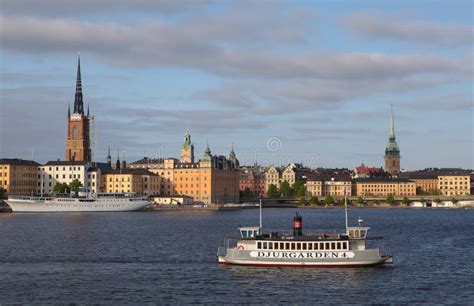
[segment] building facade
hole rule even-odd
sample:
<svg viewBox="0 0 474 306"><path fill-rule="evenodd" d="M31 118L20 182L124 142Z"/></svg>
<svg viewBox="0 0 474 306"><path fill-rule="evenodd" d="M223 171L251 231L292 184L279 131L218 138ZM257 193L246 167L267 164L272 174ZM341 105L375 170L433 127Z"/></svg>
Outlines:
<svg viewBox="0 0 474 306"><path fill-rule="evenodd" d="M308 196L313 196L317 197L322 196L330 196L339 198L352 195L352 180L349 174L323 175L317 174L313 174L308 176L306 183L306 192Z"/></svg>
<svg viewBox="0 0 474 306"><path fill-rule="evenodd" d="M18 159L5 159L0 159L0 187L4 190L7 195L32 195L36 193L37 179L37 167L40 165L34 161Z"/></svg>
<svg viewBox="0 0 474 306"><path fill-rule="evenodd" d="M385 150L385 154L384 158L385 168L384 166L385 171L395 176L400 173L400 150L396 141L394 125L393 106L391 110L390 125L390 129L389 140Z"/></svg>
<svg viewBox="0 0 474 306"><path fill-rule="evenodd" d="M179 160L174 158L162 159L151 159L146 157L138 161L129 164L129 168L136 169L146 169L159 175L161 179L161 195L167 196L174 195L184 195L193 197L194 201L206 204L214 204L239 203L239 163L235 155L233 147L228 157L222 156L213 156L208 144L203 156L199 162L190 162L193 160L194 150L189 133L186 133L184 142L181 148L181 155Z"/></svg>
<svg viewBox="0 0 474 306"><path fill-rule="evenodd" d="M385 197L391 194L394 196L412 196L416 195L416 182L403 178L362 178L360 179L355 179L354 181L353 194L358 196L367 197Z"/></svg>
<svg viewBox="0 0 474 306"><path fill-rule="evenodd" d="M49 194L53 192L54 188L57 183L63 184L64 183L68 184L77 179L84 186L88 186L88 170L92 165L86 161L61 161L50 161L43 165L37 166L37 188L36 192L39 194ZM97 192L97 181L95 185L90 191L94 193Z"/></svg>
<svg viewBox="0 0 474 306"><path fill-rule="evenodd" d="M254 167L246 167L240 168L239 188L241 192L248 188L254 197L264 196L265 192L265 171L260 167L256 166Z"/></svg>
<svg viewBox="0 0 474 306"><path fill-rule="evenodd" d="M113 169L115 170L108 171L102 174L102 179L101 183L106 193L134 193L145 196L150 196L159 195L160 191L160 176L145 169Z"/></svg>
<svg viewBox="0 0 474 306"><path fill-rule="evenodd" d="M469 195L471 186L470 175L467 171L452 171L454 172L440 174L438 177L438 189L441 191L442 195L448 196L465 195Z"/></svg>
<svg viewBox="0 0 474 306"><path fill-rule="evenodd" d="M91 162L92 156L90 137L90 125L93 118L89 113L89 109L86 116L84 112L84 107L82 89L80 65L80 59L78 59L76 89L73 113L70 112L70 107L68 110L67 139L65 154L65 161L82 161Z"/></svg>
<svg viewBox="0 0 474 306"><path fill-rule="evenodd" d="M271 166L266 170L265 175L265 189L264 193L266 194L271 184L272 185L273 185L280 189L281 175L282 171L279 167Z"/></svg>

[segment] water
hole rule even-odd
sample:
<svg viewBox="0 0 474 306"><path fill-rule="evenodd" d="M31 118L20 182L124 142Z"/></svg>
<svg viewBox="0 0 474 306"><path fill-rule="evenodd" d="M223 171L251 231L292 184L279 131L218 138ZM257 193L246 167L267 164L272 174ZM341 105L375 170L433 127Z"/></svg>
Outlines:
<svg viewBox="0 0 474 306"><path fill-rule="evenodd" d="M128 303L153 303L260 304L289 303L294 304L339 303L474 303L474 247L473 238L474 210L356 209L349 212L354 223L360 215L371 228L370 235L384 235L395 257L395 266L373 268L334 268L328 269L306 268L275 268L231 266L219 266L216 261L217 247L223 243L223 237L236 235L238 225L256 225L258 221L258 210L249 210L193 213L187 212L154 212L79 214L0 214L0 303L98 303L105 304ZM302 215L305 229L343 229L343 210L323 209L298 209ZM264 226L277 229L290 228L295 209L264 209Z"/></svg>

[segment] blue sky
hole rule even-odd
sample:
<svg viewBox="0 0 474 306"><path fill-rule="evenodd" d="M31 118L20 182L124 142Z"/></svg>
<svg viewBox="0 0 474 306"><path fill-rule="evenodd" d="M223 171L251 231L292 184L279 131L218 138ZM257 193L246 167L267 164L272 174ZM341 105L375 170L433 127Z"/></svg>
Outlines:
<svg viewBox="0 0 474 306"><path fill-rule="evenodd" d="M402 168L449 167L474 168L473 57L473 5L471 1L126 1L58 1L2 0L1 5L0 48L0 157L30 158L33 150L35 159L41 162L64 157L67 107L74 99L77 52L80 51L84 100L95 117L97 139L95 155L98 161L104 161L109 144L116 156L118 147L129 162L144 156L177 157L185 130L190 129L199 159L208 140L213 154L228 154L233 143L241 163L281 164L298 161L313 167L354 167L363 161L370 166L381 166L388 136L390 103L394 105L396 134L402 157Z"/></svg>

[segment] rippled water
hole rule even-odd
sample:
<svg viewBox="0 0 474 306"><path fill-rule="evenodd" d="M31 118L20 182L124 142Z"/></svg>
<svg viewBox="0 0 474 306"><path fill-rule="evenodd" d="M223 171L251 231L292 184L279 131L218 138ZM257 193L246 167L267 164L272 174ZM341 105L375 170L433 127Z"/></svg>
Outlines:
<svg viewBox="0 0 474 306"><path fill-rule="evenodd" d="M258 221L258 210L249 210L193 213L177 212L151 212L84 214L0 214L0 303L100 303L104 304L127 303L268 303L290 303L294 304L329 303L474 303L474 245L473 240L474 210L359 209L350 211L352 220L362 217L371 229L370 235L384 235L395 257L395 265L389 267L325 269L242 267L218 266L215 253L225 237L237 234L236 229L239 225L256 225ZM322 209L298 209L302 215L305 229L343 229L343 210ZM290 228L295 209L264 209L264 226L277 229Z"/></svg>

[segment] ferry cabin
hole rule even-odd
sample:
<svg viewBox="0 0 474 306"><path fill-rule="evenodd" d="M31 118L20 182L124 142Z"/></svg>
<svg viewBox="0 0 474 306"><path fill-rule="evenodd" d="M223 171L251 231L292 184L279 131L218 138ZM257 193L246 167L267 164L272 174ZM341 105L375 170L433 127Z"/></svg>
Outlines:
<svg viewBox="0 0 474 306"><path fill-rule="evenodd" d="M319 233L311 233L301 236L285 235L281 236L274 234L262 236L259 227L239 227L241 237L235 241L237 241L236 247L238 250L255 251L299 251L303 252L308 251L325 251L342 252L352 250L365 250L365 241L369 227L348 227L346 235L333 233L329 234Z"/></svg>

